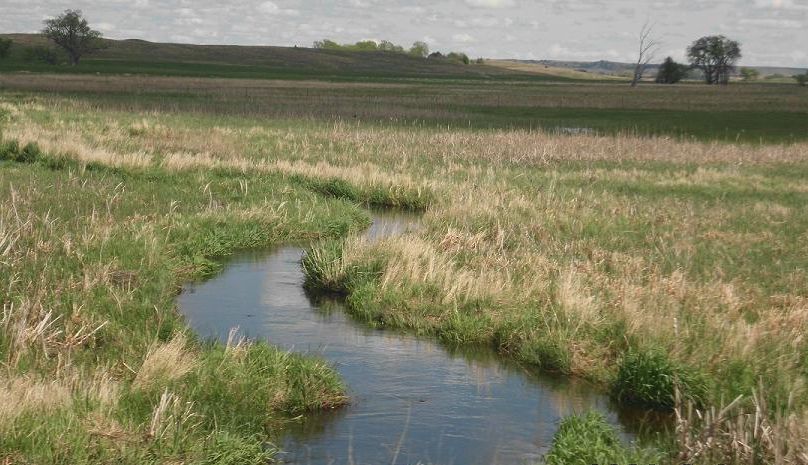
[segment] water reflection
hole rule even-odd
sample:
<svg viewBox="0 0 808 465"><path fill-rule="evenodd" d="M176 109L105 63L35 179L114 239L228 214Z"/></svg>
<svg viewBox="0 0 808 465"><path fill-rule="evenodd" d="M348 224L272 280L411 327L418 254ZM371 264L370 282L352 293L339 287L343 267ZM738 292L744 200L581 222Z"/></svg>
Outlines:
<svg viewBox="0 0 808 465"><path fill-rule="evenodd" d="M594 408L603 412L612 423L619 424L618 417L607 400L584 383L534 375L486 350L452 352L432 341L374 329L353 321L341 310L341 304L332 300L312 302L302 288L304 278L300 265L302 250L296 247L281 247L269 253L248 253L234 258L221 275L204 283L188 285L178 301L190 325L200 334L226 340L230 328L239 327L247 337L263 339L286 349L317 354L332 362L349 387L352 403L348 408L312 416L292 425L282 443L284 463L327 464L430 463L451 464L531 463L537 461L550 443L561 417ZM373 239L402 232L416 223L412 217L394 216L377 220L367 235Z"/></svg>

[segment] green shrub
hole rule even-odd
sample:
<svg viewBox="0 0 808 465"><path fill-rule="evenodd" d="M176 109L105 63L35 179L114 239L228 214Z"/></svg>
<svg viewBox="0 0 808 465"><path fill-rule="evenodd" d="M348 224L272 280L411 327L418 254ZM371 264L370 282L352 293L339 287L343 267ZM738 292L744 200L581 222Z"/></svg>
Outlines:
<svg viewBox="0 0 808 465"><path fill-rule="evenodd" d="M21 163L35 163L40 159L42 154L37 144L33 143L29 143L22 147L21 149L17 140L11 140L0 143L0 161L11 161Z"/></svg>
<svg viewBox="0 0 808 465"><path fill-rule="evenodd" d="M550 465L571 465L659 463L663 455L658 451L651 449L645 449L634 446L626 446L622 444L615 429L606 422L601 414L594 412L590 412L584 415L567 417L562 422L554 438L549 452L545 457L545 464Z"/></svg>
<svg viewBox="0 0 808 465"><path fill-rule="evenodd" d="M673 408L675 403L675 386L678 386L683 400L689 400L701 405L707 394L706 381L700 373L680 366L671 361L663 352L657 350L643 351L636 351L630 350L621 360L617 375L611 392L619 401L644 407L662 410L669 410Z"/></svg>
<svg viewBox="0 0 808 465"><path fill-rule="evenodd" d="M4 141L0 143L0 161L15 161L18 154L20 150L19 143L15 140L11 140L9 141Z"/></svg>
<svg viewBox="0 0 808 465"><path fill-rule="evenodd" d="M20 163L34 163L40 158L41 152L37 144L33 143L27 143L22 149L17 156L16 161Z"/></svg>

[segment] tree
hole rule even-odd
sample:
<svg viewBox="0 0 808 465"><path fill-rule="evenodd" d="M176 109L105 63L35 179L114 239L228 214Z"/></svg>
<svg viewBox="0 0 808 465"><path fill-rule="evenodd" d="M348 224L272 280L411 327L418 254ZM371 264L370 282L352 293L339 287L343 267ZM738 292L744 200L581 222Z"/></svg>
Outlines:
<svg viewBox="0 0 808 465"><path fill-rule="evenodd" d="M375 41L369 40L359 41L354 44L354 45L349 47L349 49L360 51L374 51L378 50L378 45Z"/></svg>
<svg viewBox="0 0 808 465"><path fill-rule="evenodd" d="M10 52L11 46L13 42L11 39L1 38L0 39L0 59L4 59L7 58Z"/></svg>
<svg viewBox="0 0 808 465"><path fill-rule="evenodd" d="M794 77L798 84L798 85L803 86L808 86L808 72L807 70L805 74L803 74L795 75Z"/></svg>
<svg viewBox="0 0 808 465"><path fill-rule="evenodd" d="M422 58L426 58L429 54L429 48L426 43L421 41L416 41L412 46L409 51L410 55Z"/></svg>
<svg viewBox="0 0 808 465"><path fill-rule="evenodd" d="M635 66L631 83L632 87L636 86L642 78L645 71L649 64L653 59L656 52L659 46L659 42L654 38L652 37L653 27L647 21L643 26L640 32L639 39L638 58Z"/></svg>
<svg viewBox="0 0 808 465"><path fill-rule="evenodd" d="M91 29L79 10L66 10L63 14L45 21L45 27L42 33L67 52L71 65L77 66L82 56L103 48L101 41L102 34L98 31Z"/></svg>
<svg viewBox="0 0 808 465"><path fill-rule="evenodd" d="M343 47L337 43L329 39L325 39L321 41L315 41L313 45L315 49L338 49Z"/></svg>
<svg viewBox="0 0 808 465"><path fill-rule="evenodd" d="M744 81L753 81L758 79L760 75L759 71L757 69L745 67L740 68L740 73Z"/></svg>
<svg viewBox="0 0 808 465"><path fill-rule="evenodd" d="M395 44L390 41L386 40L382 40L378 45L378 49L382 51L392 52L399 53L404 53L404 47Z"/></svg>
<svg viewBox="0 0 808 465"><path fill-rule="evenodd" d="M690 45L687 50L688 59L693 66L702 70L707 84L727 84L731 73L734 69L735 63L742 57L740 45L737 41L731 40L722 35L701 37Z"/></svg>
<svg viewBox="0 0 808 465"><path fill-rule="evenodd" d="M460 52L450 52L446 57L447 59L465 64L469 64L470 60L468 56L464 53Z"/></svg>
<svg viewBox="0 0 808 465"><path fill-rule="evenodd" d="M678 82L685 77L688 71L689 67L685 65L675 62L671 57L667 57L663 63L660 66L655 82L659 84L673 84Z"/></svg>

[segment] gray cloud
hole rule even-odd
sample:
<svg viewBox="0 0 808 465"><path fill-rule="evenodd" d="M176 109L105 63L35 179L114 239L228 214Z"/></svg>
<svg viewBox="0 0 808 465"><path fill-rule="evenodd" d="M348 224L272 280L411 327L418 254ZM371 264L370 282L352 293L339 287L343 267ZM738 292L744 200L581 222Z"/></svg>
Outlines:
<svg viewBox="0 0 808 465"><path fill-rule="evenodd" d="M745 64L799 66L808 66L804 44L808 42L808 0L513 0L238 0L226 3L216 0L0 0L0 32L32 32L41 28L42 20L69 8L81 8L90 21L108 37L214 44L308 45L323 38L349 42L365 39L387 39L407 45L417 40L426 40L433 49L465 51L468 55L504 58L605 59L631 61L638 31L646 19L653 23L665 53L681 59L689 42L705 34L723 33L743 43Z"/></svg>

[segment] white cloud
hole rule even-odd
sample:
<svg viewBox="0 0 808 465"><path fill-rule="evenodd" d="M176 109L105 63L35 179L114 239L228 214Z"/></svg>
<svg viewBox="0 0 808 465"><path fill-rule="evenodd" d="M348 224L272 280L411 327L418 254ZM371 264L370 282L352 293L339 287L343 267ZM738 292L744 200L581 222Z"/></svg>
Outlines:
<svg viewBox="0 0 808 465"><path fill-rule="evenodd" d="M117 39L134 38L163 42L172 41L254 45L309 45L326 37L341 42L353 42L369 37L388 40L406 46L425 37L433 50L444 52L455 50L483 57L588 60L609 59L630 60L635 52L636 33L646 17L656 24L655 32L664 42L665 54L680 60L687 45L697 38L709 34L724 34L742 43L745 65L808 66L808 51L782 44L805 44L808 40L808 0L426 0L241 0L229 2L217 0L74 0L74 7L81 8L92 26ZM65 8L65 0L0 0L0 32L34 32L42 28L42 19L54 16Z"/></svg>
<svg viewBox="0 0 808 465"><path fill-rule="evenodd" d="M476 42L476 39L470 35L466 33L459 33L453 35L452 38L454 42L464 44L472 43Z"/></svg>
<svg viewBox="0 0 808 465"><path fill-rule="evenodd" d="M465 3L473 7L482 8L498 9L503 8L507 8L511 7L515 5L515 0L465 0Z"/></svg>
<svg viewBox="0 0 808 465"><path fill-rule="evenodd" d="M285 9L278 6L275 2L271 1L265 1L259 4L257 9L261 12L268 15L273 15L296 16L299 14L299 11L294 9Z"/></svg>

